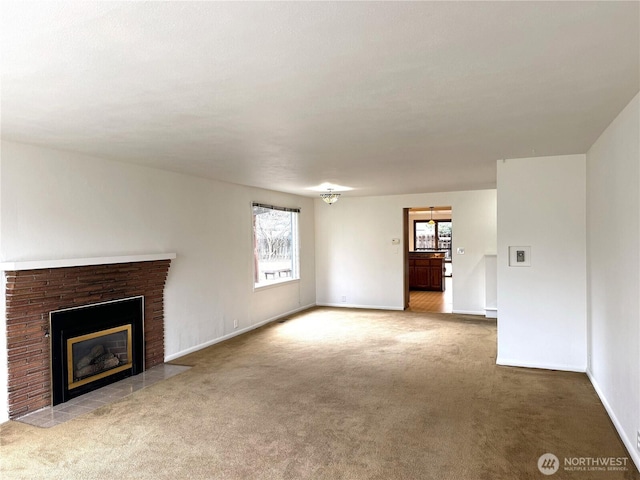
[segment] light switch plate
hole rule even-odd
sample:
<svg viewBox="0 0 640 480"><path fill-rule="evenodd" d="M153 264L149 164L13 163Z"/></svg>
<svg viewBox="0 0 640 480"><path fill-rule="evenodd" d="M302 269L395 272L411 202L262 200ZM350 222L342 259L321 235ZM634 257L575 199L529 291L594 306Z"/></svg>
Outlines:
<svg viewBox="0 0 640 480"><path fill-rule="evenodd" d="M464 255L465 253L465 248L462 247L458 247L456 251L458 255Z"/></svg>

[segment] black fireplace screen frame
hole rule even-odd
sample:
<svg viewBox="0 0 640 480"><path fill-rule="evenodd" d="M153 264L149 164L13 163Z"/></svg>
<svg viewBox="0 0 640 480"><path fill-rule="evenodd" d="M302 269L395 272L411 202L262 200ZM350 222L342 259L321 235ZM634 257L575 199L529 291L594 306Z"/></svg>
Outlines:
<svg viewBox="0 0 640 480"><path fill-rule="evenodd" d="M52 391L52 404L56 405L101 387L144 371L144 296L138 296L123 299L50 312L51 379ZM97 379L89 383L70 389L67 381L69 364L67 341L73 338L127 325L131 325L132 354L131 367Z"/></svg>

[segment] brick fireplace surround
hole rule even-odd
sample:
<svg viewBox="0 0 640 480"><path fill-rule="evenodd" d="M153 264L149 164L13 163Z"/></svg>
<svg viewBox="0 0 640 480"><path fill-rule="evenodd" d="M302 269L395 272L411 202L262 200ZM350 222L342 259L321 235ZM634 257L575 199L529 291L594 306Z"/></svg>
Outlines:
<svg viewBox="0 0 640 480"><path fill-rule="evenodd" d="M67 267L5 270L6 282L6 306L8 365L9 418L15 418L51 405L50 350L48 334L49 326L49 312L61 309L143 295L144 303L145 370L164 362L164 323L163 300L164 287L171 259L157 260Z"/></svg>

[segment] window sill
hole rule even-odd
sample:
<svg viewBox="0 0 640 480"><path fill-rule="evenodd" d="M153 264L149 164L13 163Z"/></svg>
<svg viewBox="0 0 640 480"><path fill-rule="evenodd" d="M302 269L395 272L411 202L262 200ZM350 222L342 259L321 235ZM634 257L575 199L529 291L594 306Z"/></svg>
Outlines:
<svg viewBox="0 0 640 480"><path fill-rule="evenodd" d="M298 278L283 278L281 279L277 279L268 283L254 284L254 292L257 291L268 289L288 284L299 283L300 279Z"/></svg>

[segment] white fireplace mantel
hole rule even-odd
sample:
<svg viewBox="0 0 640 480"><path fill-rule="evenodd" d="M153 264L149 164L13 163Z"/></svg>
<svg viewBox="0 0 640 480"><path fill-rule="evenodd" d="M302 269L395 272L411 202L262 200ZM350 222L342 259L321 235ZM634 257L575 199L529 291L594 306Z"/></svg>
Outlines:
<svg viewBox="0 0 640 480"><path fill-rule="evenodd" d="M85 266L111 264L166 260L171 260L176 258L176 253L157 253L153 254L149 254L84 258L63 259L49 260L17 261L0 262L0 271L13 271L43 269Z"/></svg>

